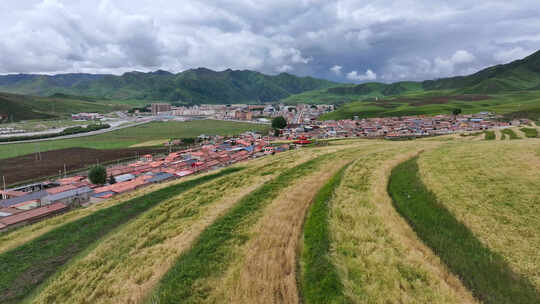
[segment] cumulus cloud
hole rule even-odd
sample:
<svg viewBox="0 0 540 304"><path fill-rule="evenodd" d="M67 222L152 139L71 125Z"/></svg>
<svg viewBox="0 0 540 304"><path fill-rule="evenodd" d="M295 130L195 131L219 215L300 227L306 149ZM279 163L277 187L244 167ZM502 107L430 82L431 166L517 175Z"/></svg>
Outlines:
<svg viewBox="0 0 540 304"><path fill-rule="evenodd" d="M375 80L377 79L377 75L372 70L368 69L364 74L357 74L359 73L355 70L351 71L352 72L347 73L347 79L354 81L358 81Z"/></svg>
<svg viewBox="0 0 540 304"><path fill-rule="evenodd" d="M279 66L276 70L276 71L281 73L284 72L289 72L293 70L293 67L289 65L281 65L283 66Z"/></svg>
<svg viewBox="0 0 540 304"><path fill-rule="evenodd" d="M451 62L454 64L468 63L473 61L475 60L475 56L467 51L465 50L458 50L453 54L451 58Z"/></svg>
<svg viewBox="0 0 540 304"><path fill-rule="evenodd" d="M502 63L523 57L540 48L539 26L540 3L530 0L475 2L460 0L450 2L443 0L386 0L366 2L351 0L326 1L322 0L289 1L215 0L202 1L132 0L71 1L65 0L27 0L23 1L0 1L0 73L36 72L41 73L75 72L112 73L118 74L132 70L146 71L163 69L175 72L203 66L214 69L252 69L266 73L291 72L342 81L381 80L387 82L399 80L420 80L468 73L490 65ZM371 73L345 73L342 68L369 66Z"/></svg>
<svg viewBox="0 0 540 304"><path fill-rule="evenodd" d="M342 66L338 65L335 65L331 67L330 70L331 71L336 75L340 76L342 74L341 69L342 71Z"/></svg>

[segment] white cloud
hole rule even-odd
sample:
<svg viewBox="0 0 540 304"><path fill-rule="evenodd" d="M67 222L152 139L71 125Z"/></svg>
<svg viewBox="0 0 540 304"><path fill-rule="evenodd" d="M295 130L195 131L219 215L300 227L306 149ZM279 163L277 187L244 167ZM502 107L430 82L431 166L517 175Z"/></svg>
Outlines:
<svg viewBox="0 0 540 304"><path fill-rule="evenodd" d="M281 65L283 66L279 66L276 70L276 71L281 73L284 72L288 72L293 70L294 68L292 66L288 65Z"/></svg>
<svg viewBox="0 0 540 304"><path fill-rule="evenodd" d="M467 51L465 50L459 50L455 52L451 58L451 62L455 64L467 63L471 62L475 60L475 56Z"/></svg>
<svg viewBox="0 0 540 304"><path fill-rule="evenodd" d="M355 81L362 81L371 80L375 80L377 79L377 75L372 70L368 69L365 73L366 74L358 74L358 72L354 70L348 73L347 75L347 79Z"/></svg>
<svg viewBox="0 0 540 304"><path fill-rule="evenodd" d="M526 50L521 47L515 47L513 48L499 51L493 55L494 59L502 63L504 63L512 61L523 58L531 54L532 53L530 50Z"/></svg>
<svg viewBox="0 0 540 304"><path fill-rule="evenodd" d="M175 72L191 68L206 67L213 69L253 69L267 73L275 73L283 70L292 71L300 75L310 75L342 81L347 74L343 69L333 70L334 66L351 67L370 67L371 73L349 73L349 80L377 78L386 81L427 79L468 73L472 70L521 58L540 48L539 28L540 2L531 0L473 2L464 0L446 1L381 0L374 1L340 0L333 1L315 0L292 1L214 0L203 1L129 0L70 1L64 0L27 0L23 1L0 1L0 73L57 72L74 72L121 73L131 70L145 71L163 69Z"/></svg>
<svg viewBox="0 0 540 304"><path fill-rule="evenodd" d="M330 68L330 72L331 70L335 75L340 76L341 76L342 72L341 73L342 67L343 66L338 65L334 65L334 66Z"/></svg>

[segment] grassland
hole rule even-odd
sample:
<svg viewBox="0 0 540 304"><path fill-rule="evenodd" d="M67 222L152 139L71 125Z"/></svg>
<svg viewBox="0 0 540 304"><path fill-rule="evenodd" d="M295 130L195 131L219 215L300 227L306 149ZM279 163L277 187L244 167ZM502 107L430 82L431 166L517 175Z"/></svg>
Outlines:
<svg viewBox="0 0 540 304"><path fill-rule="evenodd" d="M232 245L246 241L242 233L244 225L252 224L251 216L256 215L258 210L266 205L273 199L292 181L320 168L321 163L329 157L322 156L308 161L285 171L278 176L244 197L226 214L217 220L201 233L191 249L181 255L175 264L162 279L155 293L152 298L152 302L163 303L196 303L208 296L210 286L205 286L201 281L224 272L231 259L230 253Z"/></svg>
<svg viewBox="0 0 540 304"><path fill-rule="evenodd" d="M79 147L101 149L106 149L125 148L145 142L154 142L157 140L167 140L173 138L190 138L195 137L201 134L212 135L232 135L251 130L265 132L270 128L265 125L224 121L208 120L196 120L185 122L153 122L148 124L132 127L92 136L78 138L53 140L49 141L33 143L26 143L3 145L0 148L0 158L8 158L33 153L73 147Z"/></svg>
<svg viewBox="0 0 540 304"><path fill-rule="evenodd" d="M535 128L521 128L520 130L524 133L527 138L538 138L538 130Z"/></svg>
<svg viewBox="0 0 540 304"><path fill-rule="evenodd" d="M429 91L425 92L417 92L409 93L396 97L390 97L386 99L358 101L346 103L333 112L323 115L320 119L349 119L356 115L361 118L374 117L381 117L415 115L426 115L451 114L453 109L460 108L464 114L476 113L484 111L488 111L507 116L509 118L528 118L534 120L540 119L540 91L528 91L512 93L505 93L489 95L456 95L451 92L445 91Z"/></svg>
<svg viewBox="0 0 540 304"><path fill-rule="evenodd" d="M300 278L301 293L304 303L347 303L342 291L343 287L336 269L329 258L330 250L329 214L330 210L329 204L335 190L339 185L343 176L346 167L344 167L329 180L319 191L316 196L305 220L302 253L302 266Z"/></svg>
<svg viewBox="0 0 540 304"><path fill-rule="evenodd" d="M44 220L34 224L23 226L13 230L0 234L0 254L11 249L15 248L40 236L58 227L87 216L99 210L107 208L111 206L119 204L131 199L141 196L172 185L186 181L186 179L182 179L159 184L155 184L144 188L118 195L112 199L90 205L89 207L75 209L63 214L50 218ZM195 176L187 179L196 178Z"/></svg>
<svg viewBox="0 0 540 304"><path fill-rule="evenodd" d="M331 262L337 267L339 276L343 284L343 298L348 303L398 303L402 302L433 303L475 303L474 299L456 278L441 265L437 256L418 240L415 234L394 209L386 191L386 186L391 168L420 149L432 149L439 145L437 141L429 143L412 143L404 142L381 146L375 151L369 151L359 157L345 173L342 183L336 191L330 204L331 208L330 216Z"/></svg>
<svg viewBox="0 0 540 304"><path fill-rule="evenodd" d="M540 197L540 177L537 173L540 168L540 143L534 138L517 141L495 141L473 142L469 145L449 145L437 150L426 152L419 159L420 173L425 186L436 195L438 202L446 208L478 238L490 250L501 256L514 272L532 282L536 289L540 291L540 256L536 253L540 245L539 231L540 226L538 198ZM509 286L502 286L501 290L508 290Z"/></svg>
<svg viewBox="0 0 540 304"><path fill-rule="evenodd" d="M504 129L500 131L505 135L511 140L513 140L520 139L520 138L516 133L514 130L510 129Z"/></svg>
<svg viewBox="0 0 540 304"><path fill-rule="evenodd" d="M63 98L39 97L4 93L0 93L0 114L4 114L8 117L8 121L12 122L24 120L37 119L55 119L61 117L65 117L72 113L85 112L94 112L105 113L128 108L123 105L110 105L102 103L88 101L72 98Z"/></svg>
<svg viewBox="0 0 540 304"><path fill-rule="evenodd" d="M93 303L114 303L141 302L181 253L189 248L196 237L217 218L237 203L240 198L253 190L282 170L289 168L307 160L321 152L311 150L308 152L296 151L250 162L249 167L239 172L192 189L179 196L172 197L115 232L102 241L89 254L73 263L48 282L45 287L28 302L47 303L68 301L81 303L90 298ZM81 272L86 273L84 278L78 277ZM141 275L132 276L133 272Z"/></svg>
<svg viewBox="0 0 540 304"><path fill-rule="evenodd" d="M465 137L453 135L413 141L351 140L331 141L328 146L299 149L240 164L244 169L197 184L180 193L161 194L182 182L177 182L130 194L109 203L78 210L0 236L0 262L3 257L47 238L63 249L74 241L66 234L63 242L49 236L67 227L75 227L86 218L100 218L110 208L147 197L160 201L141 212L104 233L48 275L46 280L25 297L23 303L246 303L478 303L497 303L510 293L514 302L535 302L540 284L539 271L540 261L535 249L540 247L537 198L539 197L540 142L535 138L512 141L483 140L484 133ZM419 154L417 163L406 162L405 177L398 184L408 205L394 205L386 189L393 167ZM51 252L64 259L56 250L32 252ZM16 288L17 284L6 283L7 288Z"/></svg>
<svg viewBox="0 0 540 304"><path fill-rule="evenodd" d="M452 271L457 274L478 299L485 303L534 303L540 301L540 295L531 283L525 278L515 274L501 256L488 248L472 233L470 229L460 222L445 208L438 203L436 196L425 187L418 173L417 157L398 165L393 171L388 188L396 208L407 220L422 240L435 251Z"/></svg>
<svg viewBox="0 0 540 304"><path fill-rule="evenodd" d="M6 251L0 255L0 263L5 266L5 270L0 277L0 300L4 303L10 303L19 300L30 292L39 284L72 258L84 250L94 242L122 224L161 202L167 198L183 192L201 183L235 172L239 168L230 168L214 174L205 176L168 187L98 211L87 216L58 227L16 248Z"/></svg>
<svg viewBox="0 0 540 304"><path fill-rule="evenodd" d="M233 259L224 274L209 280L213 289L208 297L201 303L211 303L220 302L220 298L231 303L277 303L281 302L292 303L298 303L300 299L297 285L297 255L301 240L302 224L306 213L317 192L336 171L352 159L358 150L367 146L356 144L330 146L329 149L338 149L329 160L322 164L320 169L292 182L260 212L260 217L255 224L245 228L243 232L247 239L245 243L231 248Z"/></svg>
<svg viewBox="0 0 540 304"><path fill-rule="evenodd" d="M484 132L485 134L485 138L483 139L488 140L495 140L496 138L495 132L493 131L486 131Z"/></svg>

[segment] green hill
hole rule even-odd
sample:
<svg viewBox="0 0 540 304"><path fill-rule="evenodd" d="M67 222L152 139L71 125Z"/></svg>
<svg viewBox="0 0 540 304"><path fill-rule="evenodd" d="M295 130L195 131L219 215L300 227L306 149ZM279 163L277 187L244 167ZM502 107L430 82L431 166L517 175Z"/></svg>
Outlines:
<svg viewBox="0 0 540 304"><path fill-rule="evenodd" d="M122 109L122 106L113 106L100 103L93 101L89 101L81 100L66 96L60 97L40 97L6 93L0 93L0 116L4 116L4 120L11 121L16 121L36 119L48 119L66 116L72 113L81 112L92 112L105 113L113 111L117 109Z"/></svg>
<svg viewBox="0 0 540 304"><path fill-rule="evenodd" d="M14 75L0 76L0 91L43 96L57 95L68 96L86 96L101 99L140 100L161 100L191 104L200 104L205 103L216 104L277 101L291 95L313 90L332 87L338 84L329 81L308 77L299 77L285 73L273 76L247 70L227 70L219 72L203 68L198 68L175 74L160 70L148 73L138 72L129 72L120 76L110 75L77 74L45 75Z"/></svg>
<svg viewBox="0 0 540 304"><path fill-rule="evenodd" d="M304 102L341 104L353 101L365 100L371 98L387 98L393 96L403 96L421 94L425 92L429 95L493 94L508 93L520 91L540 90L540 50L533 54L523 59L487 68L471 75L437 79L420 82L398 82L389 84L374 82L351 85L344 85L316 91L290 96L282 101L289 103L295 103Z"/></svg>

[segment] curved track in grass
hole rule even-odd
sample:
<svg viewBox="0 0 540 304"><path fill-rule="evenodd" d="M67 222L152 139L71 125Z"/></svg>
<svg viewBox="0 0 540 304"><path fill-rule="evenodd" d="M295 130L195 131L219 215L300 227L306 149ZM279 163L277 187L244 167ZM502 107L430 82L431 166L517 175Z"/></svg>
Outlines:
<svg viewBox="0 0 540 304"><path fill-rule="evenodd" d="M198 238L190 249L182 254L162 279L155 291L148 299L147 303L200 303L205 301L211 292L212 286L206 286L203 282L214 276L218 276L226 271L233 258L233 247L238 246L247 241L245 230L252 226L259 215L260 210L278 196L280 192L293 181L319 169L324 162L331 159L332 154L325 154L298 165L285 171L275 178L267 182L243 198L229 211L223 216L219 218L200 234Z"/></svg>
<svg viewBox="0 0 540 304"><path fill-rule="evenodd" d="M529 280L513 271L499 254L495 253L487 247L462 223L457 220L450 211L437 201L435 194L428 190L420 178L416 157L402 163L393 169L388 187L388 191L398 212L404 217L418 235L464 283L478 299L485 303L540 303L540 293Z"/></svg>
<svg viewBox="0 0 540 304"><path fill-rule="evenodd" d="M350 301L343 295L343 285L340 279L336 268L332 263L329 256L330 252L330 239L329 224L330 202L336 188L340 185L344 172L349 164L339 170L319 191L315 197L306 219L304 227L304 241L301 255L302 262L299 279L300 291L304 303L309 304L347 303Z"/></svg>

